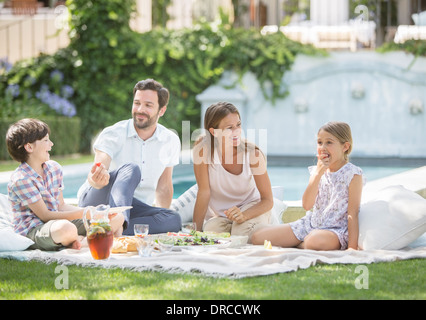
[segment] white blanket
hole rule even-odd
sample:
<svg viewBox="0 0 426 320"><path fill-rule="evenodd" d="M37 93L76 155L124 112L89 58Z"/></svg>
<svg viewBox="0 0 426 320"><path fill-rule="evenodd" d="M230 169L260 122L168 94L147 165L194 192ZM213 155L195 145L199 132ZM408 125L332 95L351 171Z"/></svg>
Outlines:
<svg viewBox="0 0 426 320"><path fill-rule="evenodd" d="M55 262L66 265L94 266L126 268L134 270L161 270L166 272L197 273L210 276L221 276L238 278L273 274L294 271L322 263L327 264L367 264L417 258L426 258L426 233L419 233L424 231L425 226L426 204L424 199L418 199L412 195L401 205L400 197L395 196L391 193L394 202L388 200L390 210L377 210L360 212L360 238L367 238L369 221L379 213L386 213L386 217L372 225L386 226L391 225L397 227L387 231L372 229L373 240L378 240L395 238L399 241L398 249L409 245L400 251L388 246L386 250L342 251L317 251L297 249L285 249L281 248L265 249L261 246L255 246L247 245L241 248L212 249L202 252L195 250L185 250L178 252L155 254L151 257L140 257L136 254L114 254L106 261L95 261L91 256L87 245L80 250L67 249L57 252L45 252L38 250L11 251L28 249L28 238L15 234L12 229L12 224L6 196L0 194L0 258L8 258L22 260L36 260L48 263ZM415 229L408 216L421 216L415 221ZM392 215L396 216L396 220L390 223ZM420 202L420 206L414 207L415 201ZM404 214L400 208L408 208ZM401 233L405 244L401 245ZM375 249L385 247L376 245ZM412 230L417 231L414 236ZM370 248L374 241L370 241ZM416 242L409 243L417 238ZM407 233L407 228L412 232ZM369 248L364 244L363 248Z"/></svg>
<svg viewBox="0 0 426 320"><path fill-rule="evenodd" d="M36 260L48 263L56 262L63 265L96 266L108 268L117 268L130 269L136 271L150 270L177 273L195 273L210 276L239 278L275 274L305 269L317 264L367 264L379 262L388 262L400 260L419 258L426 258L426 245L422 242L420 247L408 248L401 250L327 251L318 251L289 248L285 249L281 248L265 249L261 246L254 246L248 245L241 248L231 248L210 250L202 252L197 250L185 250L178 252L172 252L156 254L150 257L140 257L137 253L117 254L112 254L107 261L97 261L92 258L88 248L84 247L80 250L67 249L57 252L46 252L38 250L34 250L7 252L0 252L0 258L10 258L22 260Z"/></svg>

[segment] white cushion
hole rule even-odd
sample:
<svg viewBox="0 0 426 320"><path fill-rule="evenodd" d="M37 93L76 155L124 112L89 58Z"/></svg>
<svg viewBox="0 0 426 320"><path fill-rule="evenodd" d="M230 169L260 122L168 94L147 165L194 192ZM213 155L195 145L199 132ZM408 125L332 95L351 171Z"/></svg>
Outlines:
<svg viewBox="0 0 426 320"><path fill-rule="evenodd" d="M11 221L12 215L11 209L6 195L0 193L0 251L9 251L24 250L35 243L30 239L14 232L13 228L12 219Z"/></svg>
<svg viewBox="0 0 426 320"><path fill-rule="evenodd" d="M198 189L197 183L190 188L186 191L178 198L173 200L170 209L171 209L179 213L181 217L182 223L191 222L193 218L193 212L197 195ZM284 202L274 197L274 205L271 214L271 224L277 224L281 223L282 219L282 215L285 210L287 206Z"/></svg>
<svg viewBox="0 0 426 320"><path fill-rule="evenodd" d="M13 228L11 210L7 195L5 195L0 193L0 229L7 228Z"/></svg>
<svg viewBox="0 0 426 320"><path fill-rule="evenodd" d="M276 198L274 198L274 204L271 213L271 219L270 223L273 224L281 224L282 222L282 216L284 212L287 208L288 206L282 201Z"/></svg>
<svg viewBox="0 0 426 320"><path fill-rule="evenodd" d="M193 218L193 211L198 190L198 186L199 185L195 184L176 199L173 199L170 209L178 212L181 217L182 223L192 222Z"/></svg>
<svg viewBox="0 0 426 320"><path fill-rule="evenodd" d="M15 251L24 250L26 249L34 243L32 240L16 233L11 229L7 228L3 228L5 229L0 229L0 251Z"/></svg>
<svg viewBox="0 0 426 320"><path fill-rule="evenodd" d="M392 250L397 250L405 247L422 235L426 230L426 200L416 193L401 186L391 186L381 190L369 201L361 205L359 216L359 238L358 245L365 250L375 249Z"/></svg>

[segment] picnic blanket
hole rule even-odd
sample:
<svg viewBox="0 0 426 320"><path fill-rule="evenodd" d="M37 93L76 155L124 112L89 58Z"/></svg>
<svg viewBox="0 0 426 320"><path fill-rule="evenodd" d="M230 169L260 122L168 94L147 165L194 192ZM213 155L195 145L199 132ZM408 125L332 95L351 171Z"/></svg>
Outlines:
<svg viewBox="0 0 426 320"><path fill-rule="evenodd" d="M10 209L5 195L0 195L0 258L18 259L24 261L34 260L50 263L56 262L64 265L95 266L136 270L153 270L169 272L198 273L205 275L241 278L245 277L267 275L304 269L317 264L366 264L418 258L426 258L426 200L415 193L398 186L392 186L382 190L361 206L359 218L359 245L366 250L332 251L317 251L292 248L278 248L266 249L262 246L245 245L237 248L232 247L224 248L184 250L174 252L156 253L149 257L140 257L137 253L113 254L105 261L96 261L92 257L86 244L81 250L66 249L56 252L48 252L37 250L26 250L33 242L29 239L13 232Z"/></svg>
<svg viewBox="0 0 426 320"><path fill-rule="evenodd" d="M88 247L84 247L80 250L68 249L56 252L50 252L35 250L0 252L0 258L8 258L26 261L33 260L49 263L55 262L64 265L75 265L87 267L122 268L137 271L161 271L173 273L193 273L216 277L245 278L243 277L259 276L296 271L300 269L305 269L318 264L367 264L419 258L426 258L426 234L410 246L401 250L381 250L319 251L290 248L278 248L266 249L261 246L246 245L240 248L228 248L203 251L195 250L185 250L154 254L149 257L141 257L136 253L112 254L108 260L101 261L93 260Z"/></svg>

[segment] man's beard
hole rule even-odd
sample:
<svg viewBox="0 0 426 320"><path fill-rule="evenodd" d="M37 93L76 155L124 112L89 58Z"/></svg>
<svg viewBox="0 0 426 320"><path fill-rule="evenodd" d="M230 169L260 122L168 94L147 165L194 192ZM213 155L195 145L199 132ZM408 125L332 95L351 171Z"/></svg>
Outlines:
<svg viewBox="0 0 426 320"><path fill-rule="evenodd" d="M151 117L148 115L144 113L134 113L133 116L134 124L136 128L140 129L144 129L149 127L153 125L157 122L157 117ZM147 118L143 120L137 119L136 115L142 115L146 117ZM157 115L158 117L158 112Z"/></svg>

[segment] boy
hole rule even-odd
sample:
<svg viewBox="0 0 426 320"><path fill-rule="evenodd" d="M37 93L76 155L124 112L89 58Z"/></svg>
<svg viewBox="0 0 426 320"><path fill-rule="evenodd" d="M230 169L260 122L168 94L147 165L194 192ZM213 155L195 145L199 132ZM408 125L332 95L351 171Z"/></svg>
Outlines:
<svg viewBox="0 0 426 320"><path fill-rule="evenodd" d="M46 123L36 119L24 119L17 122L10 127L6 135L6 142L9 153L13 159L21 163L12 175L8 187L8 195L14 216L15 232L28 237L35 242L29 249L57 250L63 247L69 247L75 249L81 249L81 241L87 233L81 220L84 208L65 204L62 193L63 185L62 167L56 162L51 160L49 152L53 145L49 138L50 130ZM121 233L120 229L124 220L123 215L119 214L110 220L114 232Z"/></svg>

